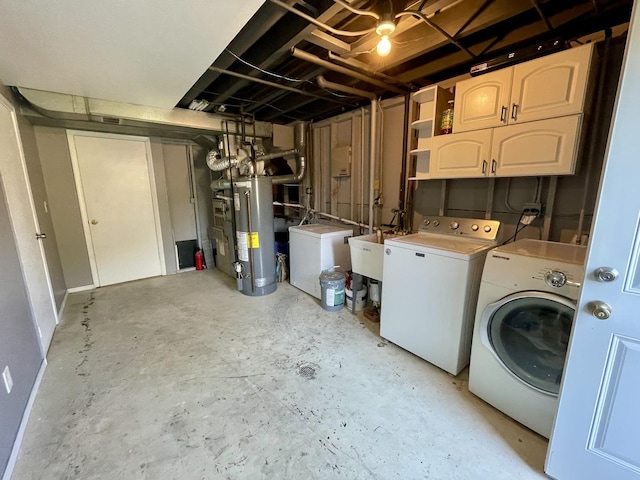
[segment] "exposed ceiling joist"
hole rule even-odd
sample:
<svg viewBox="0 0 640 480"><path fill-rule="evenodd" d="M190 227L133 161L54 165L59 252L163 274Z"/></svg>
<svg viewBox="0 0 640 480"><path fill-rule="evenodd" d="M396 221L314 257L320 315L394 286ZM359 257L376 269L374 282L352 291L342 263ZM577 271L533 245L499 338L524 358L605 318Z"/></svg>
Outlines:
<svg viewBox="0 0 640 480"><path fill-rule="evenodd" d="M421 9L437 27L430 26L424 20L406 16L398 17L396 31L391 35L392 51L386 58L372 53L380 37L376 34L368 34L359 38L330 35L316 24L321 22L340 30L368 30L376 20L369 16L358 15L330 0L306 0L288 4L318 20L312 24L287 10L281 21L275 23L267 35L254 35L246 42L251 43L240 57L258 69L236 60L226 69L241 74L235 77L219 76L206 87L208 100L219 103L224 102L228 109L253 115L260 120L287 123L294 119L319 121L366 104L368 100L359 98L341 98L318 87L313 79L317 75L326 75L328 81L361 90L373 91L380 99L400 94L398 87L413 89L436 82L441 82L468 72L471 65L489 59L506 52L560 37L567 39L594 33L598 28L628 21L633 0L577 0L570 2L547 0L392 0L397 12ZM289 55L292 46L321 61L312 62ZM354 7L370 10L374 8L375 0L351 2ZM280 83L312 94L308 95L283 89ZM277 84L256 84L256 78ZM245 99L234 105L229 99Z"/></svg>

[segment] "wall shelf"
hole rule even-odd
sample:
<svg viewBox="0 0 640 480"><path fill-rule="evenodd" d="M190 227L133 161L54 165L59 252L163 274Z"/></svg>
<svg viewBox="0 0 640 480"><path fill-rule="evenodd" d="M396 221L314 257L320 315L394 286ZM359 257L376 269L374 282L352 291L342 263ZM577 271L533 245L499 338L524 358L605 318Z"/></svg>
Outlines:
<svg viewBox="0 0 640 480"><path fill-rule="evenodd" d="M414 121L411 123L411 127L416 130L427 130L432 132L433 130L433 118L430 118L426 119L422 119Z"/></svg>
<svg viewBox="0 0 640 480"><path fill-rule="evenodd" d="M430 156L433 138L439 134L439 121L443 112L448 106L448 101L453 99L453 93L436 85L433 85L422 89L412 95L412 103L410 123L412 131L408 146L409 163L408 180L424 180L429 179Z"/></svg>
<svg viewBox="0 0 640 480"><path fill-rule="evenodd" d="M410 154L413 155L418 155L429 154L431 150L430 148L415 148L417 149L410 150Z"/></svg>

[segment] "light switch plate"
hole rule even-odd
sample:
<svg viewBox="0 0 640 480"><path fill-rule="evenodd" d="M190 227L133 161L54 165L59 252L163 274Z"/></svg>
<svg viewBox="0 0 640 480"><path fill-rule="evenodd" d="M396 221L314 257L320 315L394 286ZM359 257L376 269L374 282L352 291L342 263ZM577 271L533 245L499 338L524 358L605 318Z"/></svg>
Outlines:
<svg viewBox="0 0 640 480"><path fill-rule="evenodd" d="M7 393L11 393L12 388L13 386L13 382L9 367L5 365L4 371L3 369L2 375Z"/></svg>

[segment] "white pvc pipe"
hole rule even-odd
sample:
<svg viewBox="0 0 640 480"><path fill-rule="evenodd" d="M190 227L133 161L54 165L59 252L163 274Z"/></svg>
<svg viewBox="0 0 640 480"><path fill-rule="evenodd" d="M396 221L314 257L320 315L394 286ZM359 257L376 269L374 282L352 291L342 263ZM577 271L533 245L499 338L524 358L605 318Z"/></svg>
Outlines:
<svg viewBox="0 0 640 480"><path fill-rule="evenodd" d="M280 202L274 201L273 205L279 206L283 206L302 209L312 213L315 215L319 215L340 221L344 223L358 226L362 228L368 228L371 233L374 230L379 230L379 228L366 224L343 218L330 214L322 212L318 212L307 208L307 207L297 204L293 204L284 202Z"/></svg>
<svg viewBox="0 0 640 480"><path fill-rule="evenodd" d="M369 186L369 216L368 220L369 224L369 234L373 233L374 219L373 221L374 203L374 191L376 167L377 145L376 137L377 131L377 109L378 101L374 98L371 102L371 112L370 143Z"/></svg>
<svg viewBox="0 0 640 480"><path fill-rule="evenodd" d="M361 144L360 146L359 171L360 175L359 184L359 195L360 205L359 216L358 220L362 223L364 216L364 167L365 145L365 108L361 106L361 135L360 140Z"/></svg>

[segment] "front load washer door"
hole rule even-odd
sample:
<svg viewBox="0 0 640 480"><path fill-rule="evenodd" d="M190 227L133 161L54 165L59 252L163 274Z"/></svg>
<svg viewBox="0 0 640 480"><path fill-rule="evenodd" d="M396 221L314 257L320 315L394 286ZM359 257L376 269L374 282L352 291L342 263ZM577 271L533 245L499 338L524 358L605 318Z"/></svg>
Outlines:
<svg viewBox="0 0 640 480"><path fill-rule="evenodd" d="M485 330L494 354L506 369L526 384L540 391L554 396L558 395L576 305L567 298L542 292L529 291L512 294L488 306L485 312Z"/></svg>

